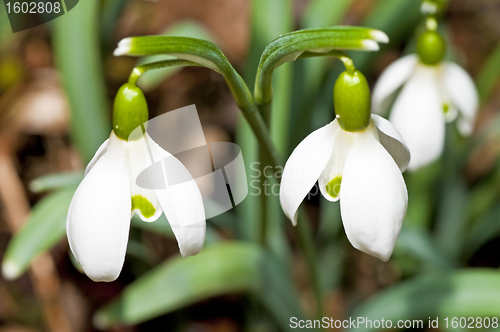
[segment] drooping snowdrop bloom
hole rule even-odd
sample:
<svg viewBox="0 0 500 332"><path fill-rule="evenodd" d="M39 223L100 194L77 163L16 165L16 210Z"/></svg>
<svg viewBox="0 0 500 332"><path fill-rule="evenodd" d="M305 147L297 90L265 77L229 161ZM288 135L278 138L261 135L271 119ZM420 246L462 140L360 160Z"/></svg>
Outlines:
<svg viewBox="0 0 500 332"><path fill-rule="evenodd" d="M72 251L86 274L94 281L112 281L117 278L123 266L127 244L131 217L135 213L144 221L155 221L164 212L176 237L183 256L193 255L199 252L203 246L205 233L205 216L201 193L194 180L161 189L145 189L136 185L136 178L145 169L154 163L173 156L164 150L151 139L148 134L135 130L148 120L147 104L141 90L134 85L127 83L121 87L115 99L113 119L113 130L109 138L99 149L86 169L84 178L75 193L68 212L66 225L69 244ZM179 161L179 170L183 167Z"/></svg>
<svg viewBox="0 0 500 332"><path fill-rule="evenodd" d="M398 132L388 121L377 115L370 115L370 95L368 85L363 75L358 71L342 72L335 85L334 90L335 120L307 136L295 149L286 163L283 174L280 190L280 201L284 212L294 225L297 223L297 209L317 180L323 197L332 202L340 200L341 216L348 239L355 248L386 261L390 258L407 210L407 192L405 183L401 173L407 167L410 157L408 149Z"/></svg>
<svg viewBox="0 0 500 332"><path fill-rule="evenodd" d="M384 103L399 87L404 86L393 104L389 119L399 131L407 144L412 156L409 166L409 170L414 170L433 162L441 156L444 147L445 129L445 123L456 119L459 131L465 136L470 135L473 129L478 103L478 95L472 79L461 67L452 62L442 61L445 51L445 43L442 37L435 31L427 31L420 36L417 43L417 53L406 56L396 61L389 66L380 77L374 88L373 97L373 112L380 114L384 111Z"/></svg>

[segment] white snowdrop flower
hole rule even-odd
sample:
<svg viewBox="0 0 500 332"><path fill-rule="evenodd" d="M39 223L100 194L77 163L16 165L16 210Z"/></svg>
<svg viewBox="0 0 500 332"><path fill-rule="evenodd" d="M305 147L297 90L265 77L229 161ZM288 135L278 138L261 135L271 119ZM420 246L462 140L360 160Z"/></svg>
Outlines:
<svg viewBox="0 0 500 332"><path fill-rule="evenodd" d="M473 81L469 74L455 63L443 61L445 50L445 43L442 37L435 31L426 31L419 39L417 45L417 54L412 54L401 58L393 63L383 72L374 88L373 97L373 112L380 114L385 110L384 103L399 87L403 86L392 107L389 119L402 135L410 150L412 156L408 169L414 170L431 163L439 158L443 151L445 135L445 123L456 120L459 131L465 136L471 135L473 129L478 105L478 95Z"/></svg>
<svg viewBox="0 0 500 332"><path fill-rule="evenodd" d="M336 83L334 90L334 104L337 118L327 125L311 133L297 146L286 163L283 174L280 190L280 201L284 212L294 225L297 223L297 209L317 180L323 197L332 202L340 200L341 216L348 239L355 248L386 261L390 258L404 219L407 207L407 190L402 174L410 159L410 154L402 138L391 123L379 116L370 114L370 95L366 79L359 71L342 73Z"/></svg>
<svg viewBox="0 0 500 332"><path fill-rule="evenodd" d="M113 128L110 137L98 150L86 169L84 178L74 195L67 216L67 235L71 250L87 275L94 281L114 281L118 276L123 266L127 245L131 218L135 212L143 221L154 221L164 212L178 242L181 254L185 256L197 254L203 246L205 234L205 213L201 193L194 180L171 186L166 185L166 189L143 189L136 184L136 178L140 173L155 162L174 157L154 142L147 133L134 130L148 120L147 104L141 90L134 85L127 83L120 88L114 103ZM179 160L179 169L184 169Z"/></svg>

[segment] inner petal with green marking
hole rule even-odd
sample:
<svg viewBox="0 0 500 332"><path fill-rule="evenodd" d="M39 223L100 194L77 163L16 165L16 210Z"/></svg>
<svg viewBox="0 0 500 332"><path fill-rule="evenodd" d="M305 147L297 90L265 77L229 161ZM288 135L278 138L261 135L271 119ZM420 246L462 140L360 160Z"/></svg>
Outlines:
<svg viewBox="0 0 500 332"><path fill-rule="evenodd" d="M445 101L444 101L442 105L445 121L449 123L455 120L458 115L458 112L455 106L449 102Z"/></svg>
<svg viewBox="0 0 500 332"><path fill-rule="evenodd" d="M450 110L450 105L448 103L444 103L446 104L443 104L443 110L444 114L447 114Z"/></svg>
<svg viewBox="0 0 500 332"><path fill-rule="evenodd" d="M341 176L337 176L329 182L326 186L326 190L329 195L333 198L337 198L340 192L342 178Z"/></svg>
<svg viewBox="0 0 500 332"><path fill-rule="evenodd" d="M140 210L142 214L145 218L149 218L153 216L155 214L156 210L156 209L150 201L146 198L142 196L138 195L131 197L132 206L131 209L132 211L136 210Z"/></svg>

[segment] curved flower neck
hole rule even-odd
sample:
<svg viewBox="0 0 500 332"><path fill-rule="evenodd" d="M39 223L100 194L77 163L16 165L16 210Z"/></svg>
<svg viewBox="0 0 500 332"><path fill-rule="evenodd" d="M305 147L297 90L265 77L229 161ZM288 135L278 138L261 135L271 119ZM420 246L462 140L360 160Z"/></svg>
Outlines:
<svg viewBox="0 0 500 332"><path fill-rule="evenodd" d="M142 137L134 137L137 135L131 135L136 128L144 125L148 120L148 109L146 100L144 95L140 88L133 84L129 83L125 83L118 91L114 101L113 116L113 131L117 137L125 141L136 140ZM146 132L143 126L142 133Z"/></svg>

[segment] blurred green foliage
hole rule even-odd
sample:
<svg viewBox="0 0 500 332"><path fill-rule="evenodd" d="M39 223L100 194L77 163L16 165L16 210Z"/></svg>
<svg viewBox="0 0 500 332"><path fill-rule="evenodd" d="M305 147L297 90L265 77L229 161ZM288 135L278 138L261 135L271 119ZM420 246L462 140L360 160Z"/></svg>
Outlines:
<svg viewBox="0 0 500 332"><path fill-rule="evenodd" d="M314 309L320 309L321 304L303 305L310 293L319 292L323 304L333 294L355 292L345 309L351 317L362 316L371 319L425 319L438 316L500 316L500 273L495 269L473 269L471 260L488 243L500 236L500 161L478 180L468 181L465 170L473 152L491 136L498 137L498 128L490 126L480 139L466 142L452 130L447 130L445 153L441 160L415 173L405 175L409 193L409 208L393 257L389 263L376 265L376 269L393 271L395 277L391 282L379 283L376 294L370 298L349 288L356 283L360 268L342 229L339 205L320 202L318 214L302 211L299 234L290 235L288 221L283 217L277 195L262 200L251 194L233 211L208 221L207 246L198 256L183 259L178 256L146 268L146 273L132 282L116 299L98 309L94 317L96 326L107 327L116 324L137 324L215 296L238 293L256 300L247 306L262 306L280 330L287 331L290 317L314 317ZM57 63L71 107L72 123L71 136L84 161L88 161L110 133L109 108L102 66L103 53L112 51L113 28L127 2L120 0L106 0L101 7L97 0L85 0L68 14L57 20L52 28ZM332 88L341 70L337 61L325 57L305 59L286 64L276 70L273 82L273 100L270 124L271 137L281 155L285 158L307 134L333 119ZM31 182L33 192L51 192L36 204L25 227L13 237L4 259L4 265L14 264L21 275L38 254L48 250L64 237L65 215L75 188L82 174L73 173L46 176ZM295 21L301 29L342 24L355 0L310 0L299 20L294 19L291 0L253 0L251 6L251 38L243 76L252 91L258 63L266 45L279 36L295 29ZM422 23L419 0L376 0L360 25L385 31L391 41L377 53L351 53L355 65L368 76L373 73L376 60L391 52L399 53L414 40L414 32ZM500 44L488 56L477 78L477 87L483 103L487 103L500 78ZM235 136L244 156L248 180L254 174L250 164L258 159L257 139L241 115ZM204 27L188 20L160 33L218 41ZM170 239L173 235L164 217L153 223L144 223L135 217L132 221L133 232L148 232ZM147 90L153 90L179 69L166 69L146 74L139 82ZM139 235L129 243L128 254L139 260L147 260L146 246ZM264 247L258 244L263 214L268 221ZM304 256L308 260L306 281L297 277L297 265L304 264ZM141 58L139 64L165 59L164 55ZM317 211L313 197L308 212ZM0 33L0 43L6 43Z"/></svg>

